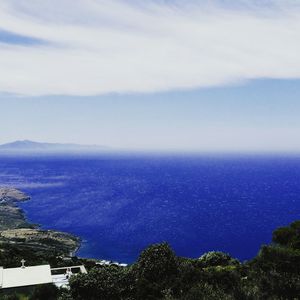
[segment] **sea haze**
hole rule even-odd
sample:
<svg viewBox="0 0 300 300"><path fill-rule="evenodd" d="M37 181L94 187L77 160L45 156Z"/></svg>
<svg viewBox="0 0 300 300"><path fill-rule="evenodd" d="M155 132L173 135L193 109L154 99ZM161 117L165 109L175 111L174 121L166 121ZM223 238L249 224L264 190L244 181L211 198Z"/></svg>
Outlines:
<svg viewBox="0 0 300 300"><path fill-rule="evenodd" d="M108 259L124 262L133 262L141 250L153 243L168 241L179 256L198 257L206 251L215 250L225 251L242 260L249 259L256 255L261 244L270 242L273 229L300 218L300 158L279 156L228 156L224 157L202 156L140 156L100 155L85 157L0 157L0 185L10 185L20 188L32 196L31 201L21 204L30 221L41 224L43 228L66 231L80 236L83 240L78 256Z"/></svg>

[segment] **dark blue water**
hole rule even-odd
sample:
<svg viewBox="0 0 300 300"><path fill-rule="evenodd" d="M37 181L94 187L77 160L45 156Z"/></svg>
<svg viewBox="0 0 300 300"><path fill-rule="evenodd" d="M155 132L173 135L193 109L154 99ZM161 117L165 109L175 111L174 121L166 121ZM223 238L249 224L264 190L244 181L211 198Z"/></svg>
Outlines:
<svg viewBox="0 0 300 300"><path fill-rule="evenodd" d="M253 257L258 251L261 244L270 242L272 230L278 226L285 225L296 219L300 219L300 157L256 157L252 156L238 157L195 157L139 156L101 156L97 157L80 157L0 158L0 185L12 185L22 189L31 195L32 199L22 205L29 219L43 227L65 231L76 234L84 240L78 255L82 256L109 259L125 262L133 262L137 257L139 252L151 243L166 241L170 243L178 255L196 257L209 250L222 250L243 260Z"/></svg>

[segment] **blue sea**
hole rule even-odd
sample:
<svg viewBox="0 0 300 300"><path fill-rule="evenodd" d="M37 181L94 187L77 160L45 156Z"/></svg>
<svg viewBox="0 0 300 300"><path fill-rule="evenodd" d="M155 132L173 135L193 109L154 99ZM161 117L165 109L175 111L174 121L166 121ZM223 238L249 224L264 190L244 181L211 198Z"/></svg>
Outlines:
<svg viewBox="0 0 300 300"><path fill-rule="evenodd" d="M179 256L198 257L205 252L213 250L224 251L241 260L246 260L256 256L261 244L270 242L273 229L300 218L300 157L278 156L237 156L131 155L102 155L98 156L0 157L0 185L9 185L22 189L32 197L30 201L20 204L31 222L40 224L42 228L60 230L75 234L82 238L82 245L77 255L84 257L98 258L130 263L136 260L141 250L153 243L168 242Z"/></svg>

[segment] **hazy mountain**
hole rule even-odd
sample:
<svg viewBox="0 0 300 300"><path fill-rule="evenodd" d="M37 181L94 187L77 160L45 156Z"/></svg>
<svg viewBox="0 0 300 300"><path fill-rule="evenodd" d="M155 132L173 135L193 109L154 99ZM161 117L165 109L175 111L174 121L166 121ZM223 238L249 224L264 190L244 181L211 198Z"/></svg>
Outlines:
<svg viewBox="0 0 300 300"><path fill-rule="evenodd" d="M92 145L68 144L56 143L43 143L26 140L21 141L16 141L9 143L0 145L0 152L23 152L37 152L50 153L54 152L58 153L71 152L93 152L106 151L110 149L106 146Z"/></svg>

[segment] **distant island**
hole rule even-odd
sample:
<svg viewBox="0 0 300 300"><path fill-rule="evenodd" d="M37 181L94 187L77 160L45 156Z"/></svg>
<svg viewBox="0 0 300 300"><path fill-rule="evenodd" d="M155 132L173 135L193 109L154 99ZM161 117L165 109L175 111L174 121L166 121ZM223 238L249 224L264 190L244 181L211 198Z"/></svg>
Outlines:
<svg viewBox="0 0 300 300"><path fill-rule="evenodd" d="M5 154L10 153L18 154L23 153L79 153L83 152L84 153L90 153L101 152L110 150L110 148L106 146L98 145L86 145L67 143L46 143L38 142L27 140L16 141L0 145L0 154L3 153Z"/></svg>

